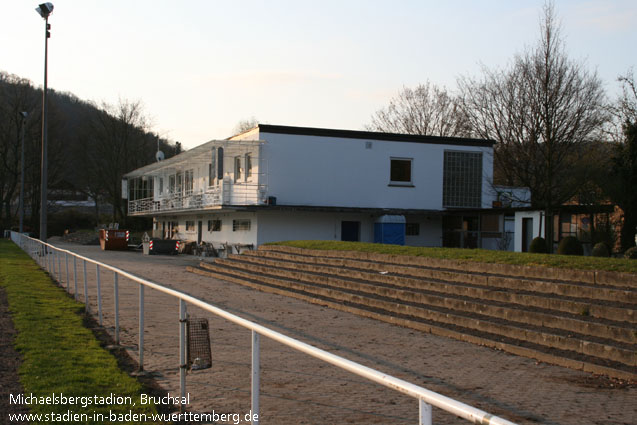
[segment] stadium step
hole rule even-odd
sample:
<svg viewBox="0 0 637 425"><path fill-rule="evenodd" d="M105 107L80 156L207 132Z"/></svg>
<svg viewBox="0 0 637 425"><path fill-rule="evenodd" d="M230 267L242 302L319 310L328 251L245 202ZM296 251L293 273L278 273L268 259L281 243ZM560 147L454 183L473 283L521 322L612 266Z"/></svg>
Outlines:
<svg viewBox="0 0 637 425"><path fill-rule="evenodd" d="M189 271L246 285L260 290L289 296L412 328L496 348L548 362L622 378L637 379L637 337L636 324L637 290L628 278L614 281L605 275L606 285L570 280L542 278L531 272L531 277L510 277L497 272L469 270L462 263L455 268L423 265L422 258L407 257L347 258L348 253L302 250L277 246L268 246L246 254L233 256L210 263L204 262Z"/></svg>

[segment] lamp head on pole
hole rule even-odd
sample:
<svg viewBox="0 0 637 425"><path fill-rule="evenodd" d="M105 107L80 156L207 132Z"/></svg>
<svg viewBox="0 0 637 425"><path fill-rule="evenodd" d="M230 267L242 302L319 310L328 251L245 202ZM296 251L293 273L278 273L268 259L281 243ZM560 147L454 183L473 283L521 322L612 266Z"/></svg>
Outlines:
<svg viewBox="0 0 637 425"><path fill-rule="evenodd" d="M48 2L47 3L43 3L38 6L35 10L40 14L43 19L47 19L48 17L52 12L54 7L52 3Z"/></svg>

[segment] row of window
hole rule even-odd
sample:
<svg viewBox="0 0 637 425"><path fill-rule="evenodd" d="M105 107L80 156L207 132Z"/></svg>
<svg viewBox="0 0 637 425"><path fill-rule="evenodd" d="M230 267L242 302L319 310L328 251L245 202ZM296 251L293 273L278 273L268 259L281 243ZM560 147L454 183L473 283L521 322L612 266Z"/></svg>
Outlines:
<svg viewBox="0 0 637 425"><path fill-rule="evenodd" d="M211 162L209 163L208 178L208 186L211 187L213 186L223 179L224 173L224 151L222 147L220 147L211 151ZM234 171L233 169L235 183L243 181L247 182L250 181L253 173L252 156L249 152L243 155L238 155L233 158Z"/></svg>
<svg viewBox="0 0 637 425"><path fill-rule="evenodd" d="M249 231L251 228L251 219L237 219L233 221L233 231ZM208 220L207 227L209 232L220 232L222 228L222 220L218 219ZM185 228L186 232L195 232L195 220L187 220L185 223Z"/></svg>

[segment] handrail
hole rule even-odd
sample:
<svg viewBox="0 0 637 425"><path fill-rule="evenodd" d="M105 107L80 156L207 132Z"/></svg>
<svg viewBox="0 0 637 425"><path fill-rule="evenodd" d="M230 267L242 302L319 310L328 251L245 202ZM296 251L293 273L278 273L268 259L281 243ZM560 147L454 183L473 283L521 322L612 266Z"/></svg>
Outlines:
<svg viewBox="0 0 637 425"><path fill-rule="evenodd" d="M140 284L177 298L182 302L187 302L250 330L259 335L265 336L282 344L377 383L420 400L420 407L421 411L420 424L431 423L431 409L429 408L429 419L423 419L422 411L428 408L421 403L432 405L476 424L489 425L515 425L514 423L435 392L352 361L295 339L226 311L186 293L178 290L166 287L118 268L35 239L16 232L11 232L11 239L23 249L22 242L23 238L62 253L70 254L77 258L113 272Z"/></svg>

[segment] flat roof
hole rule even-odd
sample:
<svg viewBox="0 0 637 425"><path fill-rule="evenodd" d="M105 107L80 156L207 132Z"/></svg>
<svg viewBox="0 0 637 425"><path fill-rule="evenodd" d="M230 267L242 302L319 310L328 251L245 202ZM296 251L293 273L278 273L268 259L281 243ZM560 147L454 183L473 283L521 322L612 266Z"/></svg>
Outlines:
<svg viewBox="0 0 637 425"><path fill-rule="evenodd" d="M334 137L358 139L390 141L449 145L491 147L497 142L490 139L479 139L460 137L448 137L406 134L351 130L288 126L264 124L259 124L257 128L261 132L266 133L300 135L327 137Z"/></svg>

